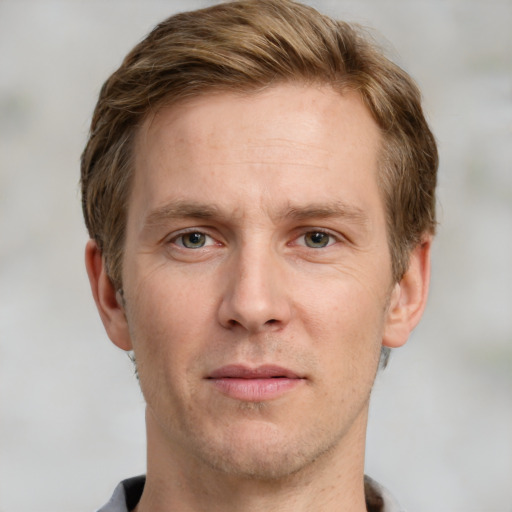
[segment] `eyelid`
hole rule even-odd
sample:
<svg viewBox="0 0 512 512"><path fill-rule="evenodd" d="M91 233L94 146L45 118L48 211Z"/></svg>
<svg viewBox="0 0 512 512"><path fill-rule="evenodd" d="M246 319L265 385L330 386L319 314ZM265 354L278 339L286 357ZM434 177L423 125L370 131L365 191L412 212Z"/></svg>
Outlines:
<svg viewBox="0 0 512 512"><path fill-rule="evenodd" d="M327 235L335 240L322 248L329 247L339 242L344 242L348 240L345 237L339 233L326 228L310 227L308 226L299 230L298 235L293 238L292 243L295 243L309 233L321 233ZM321 248L315 248L309 247L304 243L296 244L309 249L317 250Z"/></svg>
<svg viewBox="0 0 512 512"><path fill-rule="evenodd" d="M207 241L203 247L207 247L215 245L223 245L223 243L217 239L219 238L209 233L210 229L203 227L195 227L186 228L176 231L168 235L164 238L163 243L168 244L172 243L178 247L185 249L190 249L181 244L177 244L176 242L179 238L191 233L201 233L211 241ZM322 233L327 235L335 241L324 247L329 247L338 242L350 243L349 239L340 233L329 229L311 226L307 226L297 229L292 239L287 245L294 245L296 244L308 248L304 243L297 244L297 240L309 233Z"/></svg>
<svg viewBox="0 0 512 512"><path fill-rule="evenodd" d="M201 248L207 247L220 244L211 234L209 234L207 229L203 228L192 227L190 228L186 228L175 232L165 237L164 242L166 244L173 244L182 249L191 250L182 244L178 244L176 241L184 236L188 234L194 233L198 233L202 234L213 243L207 241L204 246L200 247ZM200 248L194 249L196 250Z"/></svg>

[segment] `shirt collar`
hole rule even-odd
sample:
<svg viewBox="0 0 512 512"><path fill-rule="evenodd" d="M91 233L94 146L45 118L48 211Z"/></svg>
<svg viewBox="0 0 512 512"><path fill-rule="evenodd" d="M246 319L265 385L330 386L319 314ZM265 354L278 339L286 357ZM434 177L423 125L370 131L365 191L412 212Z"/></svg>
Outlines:
<svg viewBox="0 0 512 512"><path fill-rule="evenodd" d="M146 476L142 475L122 481L116 488L109 502L96 512L129 512L134 509L141 497L144 487ZM368 512L404 512L404 511L389 491L384 487L366 475L364 482L366 503Z"/></svg>

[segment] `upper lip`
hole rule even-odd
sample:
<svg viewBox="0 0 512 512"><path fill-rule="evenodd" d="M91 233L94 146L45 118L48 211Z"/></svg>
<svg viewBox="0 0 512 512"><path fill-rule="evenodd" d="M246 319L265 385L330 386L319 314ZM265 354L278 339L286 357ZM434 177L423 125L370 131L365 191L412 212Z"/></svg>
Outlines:
<svg viewBox="0 0 512 512"><path fill-rule="evenodd" d="M295 379L302 378L290 369L275 365L262 365L257 367L253 367L237 364L233 364L220 367L209 373L207 378L212 379L228 378L249 379L282 378Z"/></svg>

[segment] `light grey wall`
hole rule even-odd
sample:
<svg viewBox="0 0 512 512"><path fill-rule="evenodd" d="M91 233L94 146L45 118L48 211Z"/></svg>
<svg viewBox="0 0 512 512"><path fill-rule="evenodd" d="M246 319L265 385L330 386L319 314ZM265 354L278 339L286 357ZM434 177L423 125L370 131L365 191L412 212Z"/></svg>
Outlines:
<svg viewBox="0 0 512 512"><path fill-rule="evenodd" d="M201 1L85 1L0 0L0 512L67 512L92 510L106 500L118 479L144 472L144 445L143 402L128 359L108 342L93 305L83 267L83 248L87 236L81 220L78 187L78 161L100 85L125 54L158 21L177 10L209 4ZM377 380L370 420L366 471L392 489L410 512L512 511L512 2L505 0L365 0L353 1L317 0L310 3L333 15L372 26L384 34L396 59L418 80L424 92L426 109L440 144L440 228L434 255L432 292L426 316L407 346L394 353L390 367Z"/></svg>

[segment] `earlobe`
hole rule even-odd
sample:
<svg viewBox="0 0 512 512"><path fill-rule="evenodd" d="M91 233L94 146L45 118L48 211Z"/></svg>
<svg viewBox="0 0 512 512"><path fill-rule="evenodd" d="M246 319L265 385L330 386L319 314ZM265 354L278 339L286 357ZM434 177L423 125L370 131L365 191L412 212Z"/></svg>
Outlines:
<svg viewBox="0 0 512 512"><path fill-rule="evenodd" d="M399 347L406 343L412 331L420 320L426 305L430 279L430 256L432 237L428 236L410 253L409 267L400 282L396 283L391 296L382 344L393 349Z"/></svg>
<svg viewBox="0 0 512 512"><path fill-rule="evenodd" d="M104 261L100 250L94 240L89 240L86 246L85 255L85 263L93 296L99 313L107 334L113 343L120 348L127 351L132 350L132 345L130 336L122 298L113 285L106 271Z"/></svg>

